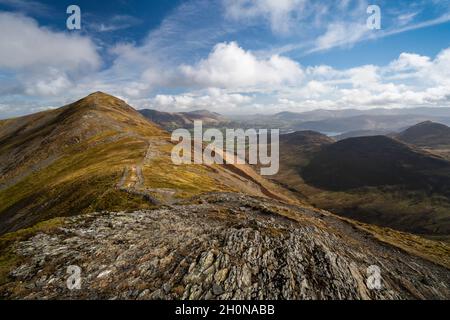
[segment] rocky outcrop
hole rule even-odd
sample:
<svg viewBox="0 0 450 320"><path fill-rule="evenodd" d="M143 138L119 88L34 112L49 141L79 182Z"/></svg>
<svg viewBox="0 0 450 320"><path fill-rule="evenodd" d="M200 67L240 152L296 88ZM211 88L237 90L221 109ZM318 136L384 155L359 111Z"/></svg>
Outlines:
<svg viewBox="0 0 450 320"><path fill-rule="evenodd" d="M2 298L51 299L409 299L450 298L450 273L447 269L375 240L368 234L337 218L312 209L290 206L265 199L235 194L220 193L201 196L187 203L146 211L90 214L66 219L66 223L56 231L38 234L26 241L16 243L14 249L23 262L10 273L11 282L0 288ZM68 290L68 266L80 267L81 290ZM371 290L367 283L369 266L377 266L381 272L381 288Z"/></svg>

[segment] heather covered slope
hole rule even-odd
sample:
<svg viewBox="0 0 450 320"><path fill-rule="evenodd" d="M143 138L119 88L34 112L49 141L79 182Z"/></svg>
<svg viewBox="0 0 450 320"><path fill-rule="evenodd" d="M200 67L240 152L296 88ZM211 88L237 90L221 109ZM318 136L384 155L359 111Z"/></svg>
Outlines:
<svg viewBox="0 0 450 320"><path fill-rule="evenodd" d="M122 138L163 135L163 131L149 122L137 112L121 100L102 93L95 93L77 102L58 109L9 120L0 128L1 171L2 175L0 183L8 185L16 178L27 174L31 169L40 167L50 162L60 155L85 142L96 144L105 140L113 142Z"/></svg>

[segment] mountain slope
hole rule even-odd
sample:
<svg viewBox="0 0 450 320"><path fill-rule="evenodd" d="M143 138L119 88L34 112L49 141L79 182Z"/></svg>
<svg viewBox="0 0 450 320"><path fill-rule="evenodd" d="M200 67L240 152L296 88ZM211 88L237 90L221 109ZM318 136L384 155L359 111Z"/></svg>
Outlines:
<svg viewBox="0 0 450 320"><path fill-rule="evenodd" d="M102 93L95 93L73 104L54 110L1 123L0 151L13 159L1 167L3 187L0 191L0 299L120 298L125 299L203 299L262 298L362 299L449 298L449 247L445 244L339 218L327 212L315 209L295 199L292 193L260 176L247 165L174 165L171 160L172 142L168 133L146 119L123 101ZM300 144L298 148L311 152L307 159L332 143L329 138L315 133L302 133L307 148ZM369 290L366 282L367 268L375 264L383 268L384 290ZM78 265L82 270L84 290L70 291L66 287L67 269L71 265ZM293 135L281 139L289 145L300 138Z"/></svg>
<svg viewBox="0 0 450 320"><path fill-rule="evenodd" d="M142 115L151 121L157 123L162 127L167 130L172 130L180 128L184 128L188 129L193 127L194 121L202 121L203 125L207 126L210 125L215 125L224 124L228 122L226 118L221 115L217 113L211 112L207 110L200 110L189 112L174 113L164 112L159 111L150 109L145 109L139 111Z"/></svg>
<svg viewBox="0 0 450 320"><path fill-rule="evenodd" d="M330 190L344 190L361 187L372 186L401 185L410 188L428 189L432 192L441 192L446 193L450 188L450 162L440 158L410 148L406 145L384 136L376 136L372 137L350 138L331 145L320 151L304 170L304 179L313 185Z"/></svg>
<svg viewBox="0 0 450 320"><path fill-rule="evenodd" d="M0 287L0 296L7 299L187 299L444 299L450 298L449 250L445 245L390 231L382 233L398 242L404 241L405 247L416 251L398 249L376 238L362 226L358 226L322 211L288 205L269 199L251 197L234 193L211 193L168 208L124 213L105 212L65 219L59 228L41 231L14 244L17 260L6 283ZM81 267L82 290L67 290L67 269L70 264ZM370 289L367 280L369 267L379 268L382 279L379 290ZM431 251L435 262L426 260ZM417 256L418 251L424 258Z"/></svg>
<svg viewBox="0 0 450 320"><path fill-rule="evenodd" d="M364 222L389 227L430 237L448 241L450 237L450 162L426 152L417 149L413 149L406 145L384 136L354 138L341 141L322 149L303 170L303 178L309 185L319 189L310 193L309 200L312 204L341 215Z"/></svg>
<svg viewBox="0 0 450 320"><path fill-rule="evenodd" d="M302 168L307 165L312 157L324 147L335 142L334 140L325 135L312 131L301 131L283 135L280 136L280 171L271 178L301 196L301 189L304 184L301 176Z"/></svg>
<svg viewBox="0 0 450 320"><path fill-rule="evenodd" d="M163 203L171 202L203 192L239 190L247 194L289 199L281 194L283 190L263 179L249 168L242 166L175 166L171 160L172 143L169 134L147 119L123 101L103 93L95 93L77 102L55 110L6 121L0 129L1 173L0 186L0 234L21 229L51 218L104 210L128 210L149 207Z"/></svg>
<svg viewBox="0 0 450 320"><path fill-rule="evenodd" d="M10 120L1 128L0 137L1 162L0 215L0 233L30 226L37 222L62 215L78 214L86 211L128 206L137 208L142 201L130 195L123 195L114 187L125 166L135 163L144 155L148 146L147 136L168 136L165 132L149 122L133 109L117 98L99 92L62 108L25 117Z"/></svg>
<svg viewBox="0 0 450 320"><path fill-rule="evenodd" d="M334 143L328 137L315 133L315 143L300 137L305 134L300 132L289 137L301 136L297 139L280 137L280 172L272 179L294 192L299 199L315 206L349 218L364 222L422 235L433 239L450 240L450 196L448 192L450 184L450 163L442 158L409 146L384 136L366 137L349 139Z"/></svg>
<svg viewBox="0 0 450 320"><path fill-rule="evenodd" d="M450 128L447 126L442 124L436 123L430 121L426 121L409 128L395 136L395 138L403 142L410 144L417 145L415 146L434 148L450 147Z"/></svg>

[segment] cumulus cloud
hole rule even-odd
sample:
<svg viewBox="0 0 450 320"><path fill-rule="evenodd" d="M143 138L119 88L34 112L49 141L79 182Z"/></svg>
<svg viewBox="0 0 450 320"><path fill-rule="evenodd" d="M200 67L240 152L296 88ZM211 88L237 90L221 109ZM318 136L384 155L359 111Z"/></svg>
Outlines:
<svg viewBox="0 0 450 320"><path fill-rule="evenodd" d="M390 68L394 71L401 71L414 70L426 68L431 66L432 62L431 62L429 57L411 53L402 53L399 58L394 61L390 64Z"/></svg>
<svg viewBox="0 0 450 320"><path fill-rule="evenodd" d="M164 95L160 94L149 100L145 99L140 101L133 101L141 108L150 108L165 111L183 111L197 109L207 109L213 111L224 112L225 108L229 112L240 112L239 108L246 104L250 103L253 99L251 96L235 93L230 93L220 89L214 88L210 88L201 91L176 95Z"/></svg>
<svg viewBox="0 0 450 320"><path fill-rule="evenodd" d="M68 78L67 74L56 69L50 68L45 73L33 74L27 74L25 77L21 75L21 80L24 85L25 89L25 94L32 96L49 96L56 95L72 87L73 85L72 81Z"/></svg>
<svg viewBox="0 0 450 320"><path fill-rule="evenodd" d="M398 58L384 66L367 65L353 68L340 70L324 65L307 68L305 74L305 85L297 88L286 88L278 92L278 104L270 107L277 109L296 111L302 111L317 108L327 108L332 109L355 108L365 109L378 107L391 108L397 108L427 106L450 106L450 49L445 49L434 58L410 53L402 53Z"/></svg>
<svg viewBox="0 0 450 320"><path fill-rule="evenodd" d="M99 69L101 61L94 44L89 38L51 30L40 26L35 20L19 15L0 13L0 96L3 110L13 105L6 97L14 96L29 100L28 96L42 96L42 105L62 105L61 96L70 100L98 90L106 91L125 98L133 105L140 108L148 107L168 111L196 109L209 109L221 112L272 112L285 110L302 111L317 108L355 108L429 106L450 106L450 49L444 50L435 57L429 57L410 52L403 53L391 62L384 65L365 65L344 69L338 69L325 65L312 66L304 68L296 61L286 56L286 52L301 48L300 55L350 45L372 37L365 25L367 1L332 1L288 0L224 0L226 16L206 0L194 0L182 4L143 40L136 43L117 44L106 52L113 62L106 69ZM248 50L260 46L246 36L244 32L239 34L239 42L222 42L234 38L246 22L250 24L261 19L267 22L274 34L268 37L275 47L265 52ZM400 28L383 29L377 36L386 36L448 21L447 16L429 22L412 25L408 22ZM126 16L117 16L121 28L137 22ZM113 31L108 20L97 26L99 31ZM278 53L276 45L286 45L285 54ZM405 16L399 19L417 21L414 17ZM292 30L300 31L294 35L285 35ZM24 104L25 112L33 110ZM208 29L203 22L208 21Z"/></svg>
<svg viewBox="0 0 450 320"><path fill-rule="evenodd" d="M420 75L423 75L430 79L432 79L435 83L440 84L445 84L450 86L450 48L446 48L448 49L441 51L437 57L429 67L422 70Z"/></svg>
<svg viewBox="0 0 450 320"><path fill-rule="evenodd" d="M293 84L297 83L302 79L303 71L298 63L288 58L276 55L274 55L267 59L259 59L250 52L243 49L234 42L229 43L221 43L216 45L208 57L191 66L187 65L180 66L181 74L189 82L204 86L209 86L227 88L252 87L263 86L275 86L283 84Z"/></svg>
<svg viewBox="0 0 450 320"><path fill-rule="evenodd" d="M54 32L48 29L39 26L35 20L19 15L7 13L0 13L0 48L0 68L15 69L27 68L41 66L47 66L58 67L72 70L80 68L94 68L98 67L100 63L100 59L93 44L90 39L83 37L69 35L65 33Z"/></svg>
<svg viewBox="0 0 450 320"><path fill-rule="evenodd" d="M8 79L10 91L2 94L15 94L20 93L32 96L48 96L59 94L73 85L73 81L81 76L97 70L100 66L101 60L92 41L88 38L54 31L40 26L35 20L21 15L1 12L0 17L0 65L0 74L9 74Z"/></svg>

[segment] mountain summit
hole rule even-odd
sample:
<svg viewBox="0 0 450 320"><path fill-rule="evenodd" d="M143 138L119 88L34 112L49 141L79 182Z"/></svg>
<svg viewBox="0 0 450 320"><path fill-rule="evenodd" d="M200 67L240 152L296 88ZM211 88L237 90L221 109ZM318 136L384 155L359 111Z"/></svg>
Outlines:
<svg viewBox="0 0 450 320"><path fill-rule="evenodd" d="M174 166L170 158L172 145L169 134L123 101L113 96L100 92L96 92L78 101L58 109L0 122L0 233L17 230L53 217L72 215L99 210L146 208L155 203L163 202L167 199L190 196L202 191L228 191L239 190L253 195L283 197L277 194L277 187L264 180L246 166L230 166L214 168L210 166Z"/></svg>
<svg viewBox="0 0 450 320"><path fill-rule="evenodd" d="M450 129L448 126L430 121L426 121L409 128L395 136L398 140L411 144L422 147L428 147L432 148L443 147L450 147Z"/></svg>

